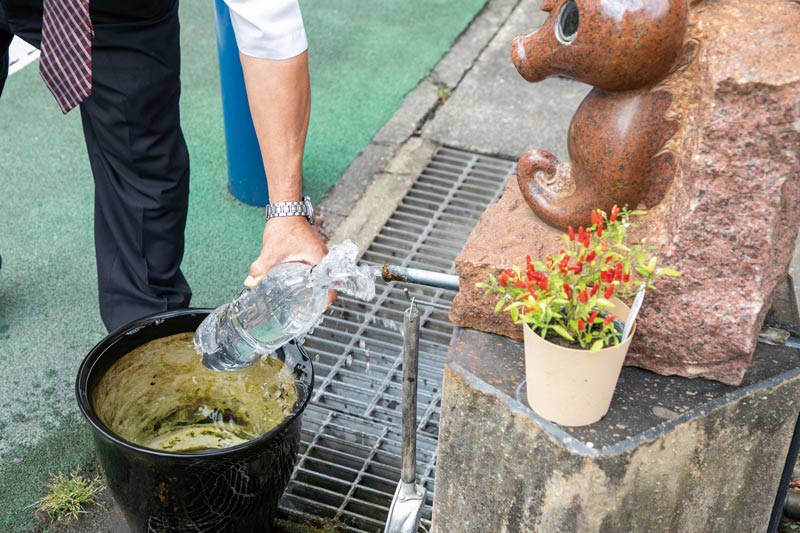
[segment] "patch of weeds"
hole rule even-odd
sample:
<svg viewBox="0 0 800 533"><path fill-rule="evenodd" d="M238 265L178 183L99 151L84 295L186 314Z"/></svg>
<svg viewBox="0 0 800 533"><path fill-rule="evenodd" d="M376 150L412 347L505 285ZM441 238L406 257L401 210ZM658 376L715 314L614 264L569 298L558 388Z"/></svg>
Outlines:
<svg viewBox="0 0 800 533"><path fill-rule="evenodd" d="M344 533L347 529L346 524L334 519L312 517L304 514L302 517L293 518L275 518L274 525L275 530L281 533Z"/></svg>
<svg viewBox="0 0 800 533"><path fill-rule="evenodd" d="M784 517L780 526L778 529L778 533L793 533L800 530L800 525L796 522L792 521L788 518Z"/></svg>
<svg viewBox="0 0 800 533"><path fill-rule="evenodd" d="M104 485L99 476L87 477L76 471L68 475L60 473L51 476L45 496L36 502L37 510L37 515L52 522L61 522L68 523L74 520L85 511L84 506L97 501L96 495L103 489Z"/></svg>
<svg viewBox="0 0 800 533"><path fill-rule="evenodd" d="M444 103L448 100L452 93L452 91L449 87L445 86L437 86L437 97L440 103Z"/></svg>

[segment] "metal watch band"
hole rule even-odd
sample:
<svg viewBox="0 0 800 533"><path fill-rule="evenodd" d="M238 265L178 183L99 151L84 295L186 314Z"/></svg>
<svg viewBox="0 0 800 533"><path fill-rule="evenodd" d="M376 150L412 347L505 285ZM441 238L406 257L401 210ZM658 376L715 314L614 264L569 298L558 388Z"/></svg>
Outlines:
<svg viewBox="0 0 800 533"><path fill-rule="evenodd" d="M302 201L296 202L279 202L267 204L265 210L265 221L277 217L305 216L313 225L313 220L314 209L310 197L304 196Z"/></svg>

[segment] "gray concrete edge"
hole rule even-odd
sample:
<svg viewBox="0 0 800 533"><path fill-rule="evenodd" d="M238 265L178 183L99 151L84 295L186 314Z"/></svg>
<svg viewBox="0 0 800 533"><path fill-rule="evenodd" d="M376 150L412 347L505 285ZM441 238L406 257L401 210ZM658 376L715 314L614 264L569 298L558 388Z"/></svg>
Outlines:
<svg viewBox="0 0 800 533"><path fill-rule="evenodd" d="M750 385L738 389L688 411L673 419L665 421L639 434L635 437L602 449L591 448L572 436L558 425L544 419L528 406L485 382L449 358L445 365L480 393L497 397L505 404L510 413L527 417L543 427L549 434L551 438L565 448L570 453L586 457L611 457L631 452L642 445L653 442L674 428L697 418L708 414L729 404L740 400L745 397L776 387L800 375L800 369L794 369Z"/></svg>
<svg viewBox="0 0 800 533"><path fill-rule="evenodd" d="M469 71L517 6L523 0L489 0L448 51L432 70L406 97L402 105L376 134L372 140L351 164L336 184L317 206L321 221L321 232L334 244L345 238L352 238L362 250L371 243L438 147L434 142L420 140L410 143L413 137L418 137L423 125L428 122Z"/></svg>

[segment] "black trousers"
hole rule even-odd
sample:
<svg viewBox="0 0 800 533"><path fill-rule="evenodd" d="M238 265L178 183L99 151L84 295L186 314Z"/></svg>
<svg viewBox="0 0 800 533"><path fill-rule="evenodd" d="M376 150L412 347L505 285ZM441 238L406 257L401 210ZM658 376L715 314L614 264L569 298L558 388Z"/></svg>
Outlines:
<svg viewBox="0 0 800 533"><path fill-rule="evenodd" d="M100 313L109 332L146 314L189 306L191 291L180 269L184 248L184 232L188 207L189 181L188 153L180 125L179 101L180 87L178 0L91 0L90 9L95 35L92 45L92 95L80 105L83 129L95 185L94 225ZM42 0L0 0L0 94L6 81L9 57L8 46L14 34L35 46L40 47ZM54 100L52 112L60 112Z"/></svg>

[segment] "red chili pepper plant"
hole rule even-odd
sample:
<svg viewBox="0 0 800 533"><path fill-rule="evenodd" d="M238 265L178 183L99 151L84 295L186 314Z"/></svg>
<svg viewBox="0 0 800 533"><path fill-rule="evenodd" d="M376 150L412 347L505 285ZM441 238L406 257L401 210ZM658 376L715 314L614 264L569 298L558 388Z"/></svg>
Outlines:
<svg viewBox="0 0 800 533"><path fill-rule="evenodd" d="M607 311L615 306L610 298L627 299L641 290L654 288L654 281L661 276L680 276L680 272L669 268L659 267L657 258L652 253L654 247L643 242L630 246L624 243L629 229L633 226L632 217L643 215L644 211L632 211L614 206L609 214L597 209L591 215L592 226L567 229L567 233L562 235L563 247L557 254L547 256L544 262L532 260L528 255L524 268L518 266L505 270L497 277L490 275L489 281L476 284L488 294L495 293L501 295L494 312L507 311L515 323L529 325L540 337L547 339L552 332L584 349L595 351L619 343L621 334L614 324L615 316Z"/></svg>

